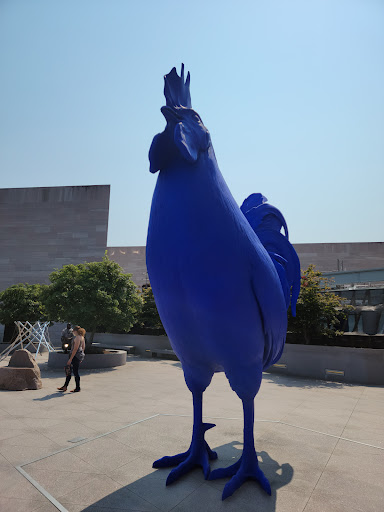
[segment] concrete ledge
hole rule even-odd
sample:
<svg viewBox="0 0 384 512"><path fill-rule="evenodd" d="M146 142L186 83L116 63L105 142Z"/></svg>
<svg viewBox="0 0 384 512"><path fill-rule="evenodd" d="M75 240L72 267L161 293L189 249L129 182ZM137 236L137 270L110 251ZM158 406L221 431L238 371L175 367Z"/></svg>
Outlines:
<svg viewBox="0 0 384 512"><path fill-rule="evenodd" d="M122 345L114 346L107 344L97 343L93 342L95 343L92 343L92 346L104 349L115 350L121 350L125 351L129 354L133 354L133 356L136 352L136 347L131 345Z"/></svg>
<svg viewBox="0 0 384 512"><path fill-rule="evenodd" d="M125 334L96 333L93 341L103 346L115 347L126 346L135 346L135 354L143 356L147 356L146 349L155 351L158 349L172 349L170 342L167 336L153 336L147 335Z"/></svg>
<svg viewBox="0 0 384 512"><path fill-rule="evenodd" d="M171 349L154 349L150 350L148 349L147 348L146 353L149 357L157 358L155 357L162 356L174 360L179 360L177 356L173 350Z"/></svg>
<svg viewBox="0 0 384 512"><path fill-rule="evenodd" d="M88 369L107 368L125 365L127 357L127 352L122 350L110 350L103 354L86 354L84 361L81 364L80 369ZM59 352L49 352L48 366L52 368L58 368L63 369L67 362L70 355Z"/></svg>
<svg viewBox="0 0 384 512"><path fill-rule="evenodd" d="M358 348L316 345L303 345L290 343L285 345L284 352L278 363L279 366L270 367L267 371L315 379L338 380L343 382L373 385L384 385L384 349L366 348ZM102 344L118 347L122 345L132 345L136 347L136 354L148 357L150 352L156 352L172 350L168 337L162 336L105 334L95 334L95 340ZM370 338L380 340L380 336L368 337Z"/></svg>
<svg viewBox="0 0 384 512"><path fill-rule="evenodd" d="M305 345L286 344L282 356L276 365L272 366L265 371L270 372L284 374L309 378L331 380L335 380L348 383L354 383L366 385L384 385L384 350L374 349Z"/></svg>

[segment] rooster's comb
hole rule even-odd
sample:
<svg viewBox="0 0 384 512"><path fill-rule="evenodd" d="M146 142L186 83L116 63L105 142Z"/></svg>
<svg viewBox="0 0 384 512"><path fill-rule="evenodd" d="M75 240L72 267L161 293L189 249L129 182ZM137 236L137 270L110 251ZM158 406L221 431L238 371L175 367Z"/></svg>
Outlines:
<svg viewBox="0 0 384 512"><path fill-rule="evenodd" d="M169 74L165 75L164 79L165 83L164 88L164 93L166 100L166 105L170 107L175 107L182 106L188 108L192 108L191 101L189 86L190 82L190 73L188 72L187 77L184 84L184 64L182 64L181 69L181 75L179 78L175 67L171 70Z"/></svg>

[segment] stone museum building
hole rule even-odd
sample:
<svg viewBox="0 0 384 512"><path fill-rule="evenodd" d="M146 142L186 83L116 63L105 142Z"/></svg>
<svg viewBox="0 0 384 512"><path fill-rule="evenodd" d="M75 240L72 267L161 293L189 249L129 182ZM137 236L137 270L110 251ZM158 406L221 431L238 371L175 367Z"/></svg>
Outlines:
<svg viewBox="0 0 384 512"><path fill-rule="evenodd" d="M146 246L107 247L110 185L0 189L0 291L16 283L49 283L49 273L67 264L75 264L102 260L106 250L110 259L116 261L126 273L130 273L134 282L139 288L149 283L146 265ZM359 323L359 332L384 332L384 317L381 313L384 296L384 242L365 243L316 243L294 244L303 270L313 263L324 275L333 277L334 287L352 304L370 310L363 314L360 320L351 317L351 326ZM376 316L368 321L363 315ZM0 338L2 329L0 325Z"/></svg>
<svg viewBox="0 0 384 512"><path fill-rule="evenodd" d="M145 246L107 247L108 220L110 193L110 185L91 185L85 186L45 187L29 188L0 189L0 291L15 283L48 283L50 272L67 264L76 264L88 261L100 261L104 255L106 250L109 257L120 265L126 273L131 273L133 281L140 287L148 282L145 259ZM384 281L384 242L372 242L368 243L316 243L294 244L304 270L312 263L322 272L348 273L365 269L379 269L379 279L369 277L370 281Z"/></svg>
<svg viewBox="0 0 384 512"><path fill-rule="evenodd" d="M15 283L49 283L49 274L55 269L67 264L76 264L88 261L100 261L104 255L107 243L110 185L94 185L92 186L73 186L0 189L0 291Z"/></svg>
<svg viewBox="0 0 384 512"><path fill-rule="evenodd" d="M327 273L333 273L342 272L345 274L351 272L369 269L381 269L383 274L380 280L384 280L384 242L370 242L366 243L315 243L293 244L299 256L302 269L306 269L311 264L315 264L317 270ZM148 277L146 272L145 255L145 246L140 246L130 247L108 247L107 252L109 258L119 263L125 272L132 273L132 278L139 287L148 282Z"/></svg>

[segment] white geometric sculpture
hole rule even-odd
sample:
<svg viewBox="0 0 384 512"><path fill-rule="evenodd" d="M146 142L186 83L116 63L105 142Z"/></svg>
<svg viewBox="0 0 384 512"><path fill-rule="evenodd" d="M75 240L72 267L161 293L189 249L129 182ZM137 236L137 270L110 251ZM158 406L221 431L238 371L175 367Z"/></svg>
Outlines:
<svg viewBox="0 0 384 512"><path fill-rule="evenodd" d="M14 321L19 331L17 336L13 343L0 354L0 361L9 355L11 351L19 347L27 349L29 345L32 345L36 350L34 358L36 358L41 346L45 346L50 353L56 351L50 342L48 330L49 322L31 324L29 321L23 323L19 321ZM26 344L25 348L22 344Z"/></svg>

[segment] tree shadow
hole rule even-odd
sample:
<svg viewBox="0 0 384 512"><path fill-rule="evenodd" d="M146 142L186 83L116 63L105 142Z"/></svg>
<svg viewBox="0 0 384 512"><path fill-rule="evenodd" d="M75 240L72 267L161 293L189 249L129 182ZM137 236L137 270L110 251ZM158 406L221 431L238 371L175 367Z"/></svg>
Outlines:
<svg viewBox="0 0 384 512"><path fill-rule="evenodd" d="M127 359L127 363L130 362L139 363L143 363L143 362L155 364L156 363L171 366L182 369L182 365L180 361L168 358L153 357L146 357L142 355L129 355Z"/></svg>
<svg viewBox="0 0 384 512"><path fill-rule="evenodd" d="M153 510L159 509L164 511L179 510L178 505L183 502L181 510L194 512L195 510L237 512L243 510L243 505L247 504L247 511L250 503L254 509L266 512L276 512L277 491L290 483L293 477L294 471L291 465L287 463L281 464L264 451L258 453L260 467L270 482L272 490L272 496L267 495L258 483L250 480L246 482L230 497L223 502L221 498L223 487L228 482L228 478L210 481L204 479L201 467L182 477L170 486L166 486L166 480L171 468L159 469L119 489L96 502L84 508L81 512L95 512L101 510L108 512L119 510L148 510L142 505L153 506ZM231 442L215 448L220 458L211 465L211 469L233 464L240 457L242 448L241 443L237 442Z"/></svg>
<svg viewBox="0 0 384 512"><path fill-rule="evenodd" d="M323 380L308 379L304 377L289 375L284 375L275 373L263 372L263 379L264 381L273 383L279 386L288 387L293 387L305 389L321 388L326 389L340 389L353 387L360 386L357 384L352 384L334 381L332 380L327 381Z"/></svg>
<svg viewBox="0 0 384 512"><path fill-rule="evenodd" d="M161 363L163 364L167 364L172 366L178 368L182 369L182 365L181 362L172 360L162 360Z"/></svg>

